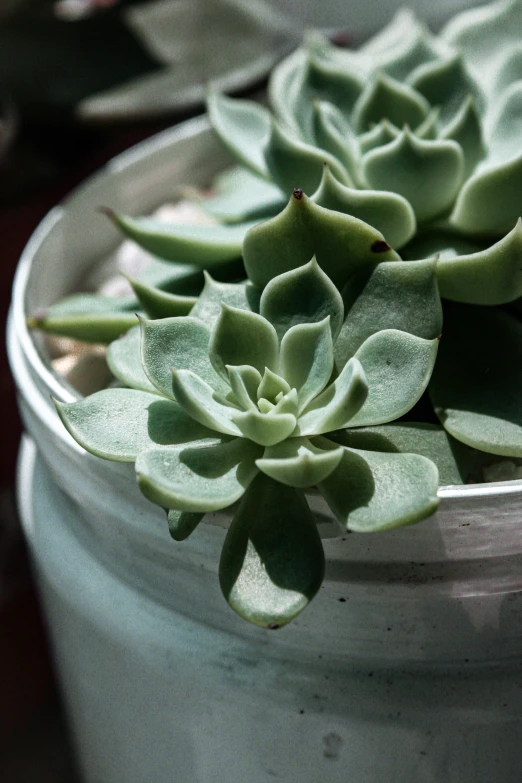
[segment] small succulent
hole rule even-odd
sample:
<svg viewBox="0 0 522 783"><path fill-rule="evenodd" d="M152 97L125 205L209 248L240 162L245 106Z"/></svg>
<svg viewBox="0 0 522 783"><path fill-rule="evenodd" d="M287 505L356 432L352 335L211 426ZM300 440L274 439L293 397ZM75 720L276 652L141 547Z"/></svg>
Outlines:
<svg viewBox="0 0 522 783"><path fill-rule="evenodd" d="M349 327L340 293L315 260L275 276L259 295L250 283L218 284L208 274L205 287L190 315L154 320L145 320L109 347L109 363L114 374L127 388L108 388L75 403L56 405L72 437L94 454L111 460L134 461L140 488L146 497L168 510L169 527L174 539L186 539L205 514L240 502L226 536L220 566L220 585L229 604L248 621L271 629L285 624L304 608L319 588L324 574L324 556L316 523L303 491L316 486L341 524L353 531L371 532L413 523L432 513L437 504L438 470L430 458L373 443L360 445L350 443L350 428L369 428L394 420L410 410L424 392L435 360L439 339L426 339L398 329L369 329L364 317L354 317Z"/></svg>

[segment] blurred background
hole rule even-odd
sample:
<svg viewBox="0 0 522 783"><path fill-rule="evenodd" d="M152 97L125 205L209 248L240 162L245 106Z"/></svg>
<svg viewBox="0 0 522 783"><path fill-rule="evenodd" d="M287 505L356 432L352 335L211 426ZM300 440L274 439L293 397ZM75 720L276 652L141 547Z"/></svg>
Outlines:
<svg viewBox="0 0 522 783"><path fill-rule="evenodd" d="M356 45L390 19L402 4L397 0L139 0L0 0L0 302L5 323L16 264L27 240L45 214L75 186L120 151L166 127L202 112L205 86L211 80L235 95L261 96L270 68L297 45L306 27L324 27L341 45ZM14 783L75 783L77 779L26 551L17 517L14 490L17 450L21 433L14 387L2 341L0 387L2 418L0 457L0 782ZM455 11L473 3L463 0L444 0L438 3L418 0L409 3L436 28Z"/></svg>

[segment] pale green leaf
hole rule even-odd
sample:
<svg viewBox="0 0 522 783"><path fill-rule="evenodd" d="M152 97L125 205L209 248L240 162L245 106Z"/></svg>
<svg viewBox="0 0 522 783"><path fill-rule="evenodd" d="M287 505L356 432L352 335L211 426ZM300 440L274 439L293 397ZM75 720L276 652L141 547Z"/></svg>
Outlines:
<svg viewBox="0 0 522 783"><path fill-rule="evenodd" d="M277 335L273 326L264 318L257 314L223 304L221 313L213 328L209 346L209 356L214 368L223 378L228 379L227 365L239 366L244 365L250 365L263 374L266 367L277 372L279 349Z"/></svg>
<svg viewBox="0 0 522 783"><path fill-rule="evenodd" d="M295 429L296 425L296 416L292 413L280 413L275 408L266 413L255 410L249 410L245 412L233 412L232 419L234 423L239 429L242 435L252 441L263 446L270 446L279 443L289 437Z"/></svg>
<svg viewBox="0 0 522 783"><path fill-rule="evenodd" d="M281 374L288 382L291 388L295 388L298 394L299 414L323 390L329 381L333 370L333 348L329 317L318 323L300 324L291 328L284 336L281 344L280 365Z"/></svg>
<svg viewBox="0 0 522 783"><path fill-rule="evenodd" d="M170 293L153 286L147 284L135 278L127 277L141 305L141 307L149 318L157 319L164 318L188 315L197 301L197 297Z"/></svg>
<svg viewBox="0 0 522 783"><path fill-rule="evenodd" d="M237 404L245 410L256 409L257 396L257 392L262 380L261 374L254 368L248 365L236 366L227 365L228 379Z"/></svg>
<svg viewBox="0 0 522 783"><path fill-rule="evenodd" d="M179 447L161 448L151 448L140 453L136 462L136 471L140 489L149 500L163 507L191 512L204 512L217 510L228 507L240 498L258 471L254 461L261 456L262 448L242 438L208 444L196 443Z"/></svg>
<svg viewBox="0 0 522 783"><path fill-rule="evenodd" d="M419 125L427 116L431 106L422 95L411 87L392 78L382 73L378 73L367 85L354 106L352 122L357 133L361 133L370 129L373 123L378 123L382 118L386 118L394 125L401 127L406 124L413 128Z"/></svg>
<svg viewBox="0 0 522 783"><path fill-rule="evenodd" d="M303 436L318 435L347 426L364 404L368 394L368 383L363 369L357 358L353 358L346 364L341 373L331 385L315 398L300 417L293 436Z"/></svg>
<svg viewBox="0 0 522 783"><path fill-rule="evenodd" d="M446 59L427 63L420 66L409 76L408 82L434 106L440 107L441 115L441 121L445 123L454 119L467 96L472 96L478 107L482 109L484 102L482 91L470 73L460 54L455 54Z"/></svg>
<svg viewBox="0 0 522 783"><path fill-rule="evenodd" d="M343 452L342 448L324 450L316 446L307 438L292 438L279 444L266 448L262 458L257 460L256 464L261 472L279 482L292 487L301 488L312 487L327 478L337 466L342 458Z"/></svg>
<svg viewBox="0 0 522 783"><path fill-rule="evenodd" d="M173 539L177 541L182 541L189 537L203 518L205 512L193 512L179 511L171 508L168 512L168 522L169 532Z"/></svg>
<svg viewBox="0 0 522 783"><path fill-rule="evenodd" d="M522 408L520 391L522 387L522 325L518 319L495 308L459 305L445 307L445 321L444 336L430 386L430 395L437 414L446 430L457 439L475 448L498 455L522 457Z"/></svg>
<svg viewBox="0 0 522 783"><path fill-rule="evenodd" d="M438 470L430 460L417 454L383 453L344 448L343 456L337 468L318 487L337 518L353 532L377 532L419 522L433 513L437 509Z"/></svg>
<svg viewBox="0 0 522 783"><path fill-rule="evenodd" d="M344 312L342 299L337 289L319 266L314 257L309 263L273 278L264 289L260 302L260 314L272 323L280 340L290 328L302 323L310 323L322 321L329 315L332 338L336 339L342 326Z"/></svg>
<svg viewBox="0 0 522 783"><path fill-rule="evenodd" d="M132 389L115 388L103 390L75 403L54 403L65 426L78 443L91 453L106 459L125 462L133 462L141 451L155 445L176 444L215 437L215 434L188 417L178 404L149 393Z"/></svg>
<svg viewBox="0 0 522 783"><path fill-rule="evenodd" d="M27 327L91 343L109 343L125 333L136 324L136 312L139 308L139 302L133 297L108 297L95 294L74 294L27 318Z"/></svg>
<svg viewBox="0 0 522 783"><path fill-rule="evenodd" d="M221 433L231 435L241 435L240 429L232 422L232 416L237 408L222 401L221 396L199 376L190 370L173 370L172 375L172 387L175 398L189 416L209 428Z"/></svg>
<svg viewBox="0 0 522 783"><path fill-rule="evenodd" d="M464 158L464 179L468 178L479 162L485 157L487 152L483 137L481 119L473 98L469 96L464 101L460 109L455 115L451 122L446 126L441 134L441 139L450 139L456 141L463 150Z"/></svg>
<svg viewBox="0 0 522 783"><path fill-rule="evenodd" d="M225 170L213 180L211 194L203 197L198 202L205 212L226 223L239 223L257 219L262 219L275 214L283 208L286 200L279 187L270 182L260 178L247 169L240 167Z"/></svg>
<svg viewBox="0 0 522 783"><path fill-rule="evenodd" d="M205 323L208 327L212 327L216 322L221 314L222 304L249 311L258 311L260 291L248 281L236 283L220 282L213 279L208 272L204 272L205 278L204 286L191 312L191 316L199 319Z"/></svg>
<svg viewBox="0 0 522 783"><path fill-rule="evenodd" d="M109 368L116 378L124 384L132 388L157 394L161 393L152 383L144 371L141 356L141 329L139 323L124 335L110 344L107 350L106 358ZM165 396L172 397L170 392Z"/></svg>
<svg viewBox="0 0 522 783"><path fill-rule="evenodd" d="M227 533L220 561L219 574L221 588L228 603L240 616L256 625L270 629L276 629L286 624L305 608L319 589L324 576L324 554L314 518L301 492L273 481L264 475L259 475L246 492Z"/></svg>
<svg viewBox="0 0 522 783"><path fill-rule="evenodd" d="M398 418L408 412L421 397L428 384L437 357L438 339L428 340L397 330L384 330L373 335L364 342L355 355L361 364L367 379L368 387L368 396L364 404L349 423L350 427L374 425L388 422Z"/></svg>

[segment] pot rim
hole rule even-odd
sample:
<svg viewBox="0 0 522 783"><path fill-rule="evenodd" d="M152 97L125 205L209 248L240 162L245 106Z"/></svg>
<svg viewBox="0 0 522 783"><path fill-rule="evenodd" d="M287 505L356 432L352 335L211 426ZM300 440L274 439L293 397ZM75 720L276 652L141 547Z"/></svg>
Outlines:
<svg viewBox="0 0 522 783"><path fill-rule="evenodd" d="M14 277L11 307L8 320L7 333L8 352L12 371L19 387L23 389L27 400L40 419L69 446L74 445L75 450L84 451L61 425L54 406L48 404L28 370L29 365L40 378L51 396L66 402L74 402L77 398L60 378L46 366L37 349L26 323L25 296L30 279L34 257L42 243L60 221L66 211L69 201L79 192L92 186L94 182L108 177L130 167L158 151L184 140L210 131L210 123L204 114L159 133L137 144L115 157L71 191L64 200L48 213L35 229L23 251ZM522 479L510 481L463 485L439 486L438 495L440 499L465 499L522 495Z"/></svg>

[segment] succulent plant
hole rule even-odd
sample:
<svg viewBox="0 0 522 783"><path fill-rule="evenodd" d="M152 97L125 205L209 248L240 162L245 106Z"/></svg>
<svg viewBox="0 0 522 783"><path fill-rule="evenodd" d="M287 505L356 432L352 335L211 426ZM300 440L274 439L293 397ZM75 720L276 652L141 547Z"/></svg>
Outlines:
<svg viewBox="0 0 522 783"><path fill-rule="evenodd" d="M117 299L78 294L32 319L31 325L87 340L109 342L108 364L123 388L109 388L77 403L56 405L71 434L91 452L107 459L136 462L139 485L149 499L167 509L170 531L177 541L189 536L205 513L239 503L225 541L220 568L221 587L233 609L264 628L284 625L310 601L321 583L325 561L309 501L317 488L341 524L353 531L375 531L420 520L436 509L436 485L466 482L477 454L522 458L522 356L522 328L519 301L522 294L522 200L517 183L522 160L517 144L522 59L520 55L521 4L504 0L457 16L438 37L431 35L408 10L357 52L339 50L315 34L274 71L269 88L274 114L260 104L209 94L211 124L242 166L220 175L214 195L199 202L217 220L214 225L170 225L108 212L123 233L156 257L143 278L130 280L135 295ZM130 329L137 309L142 325Z"/></svg>

